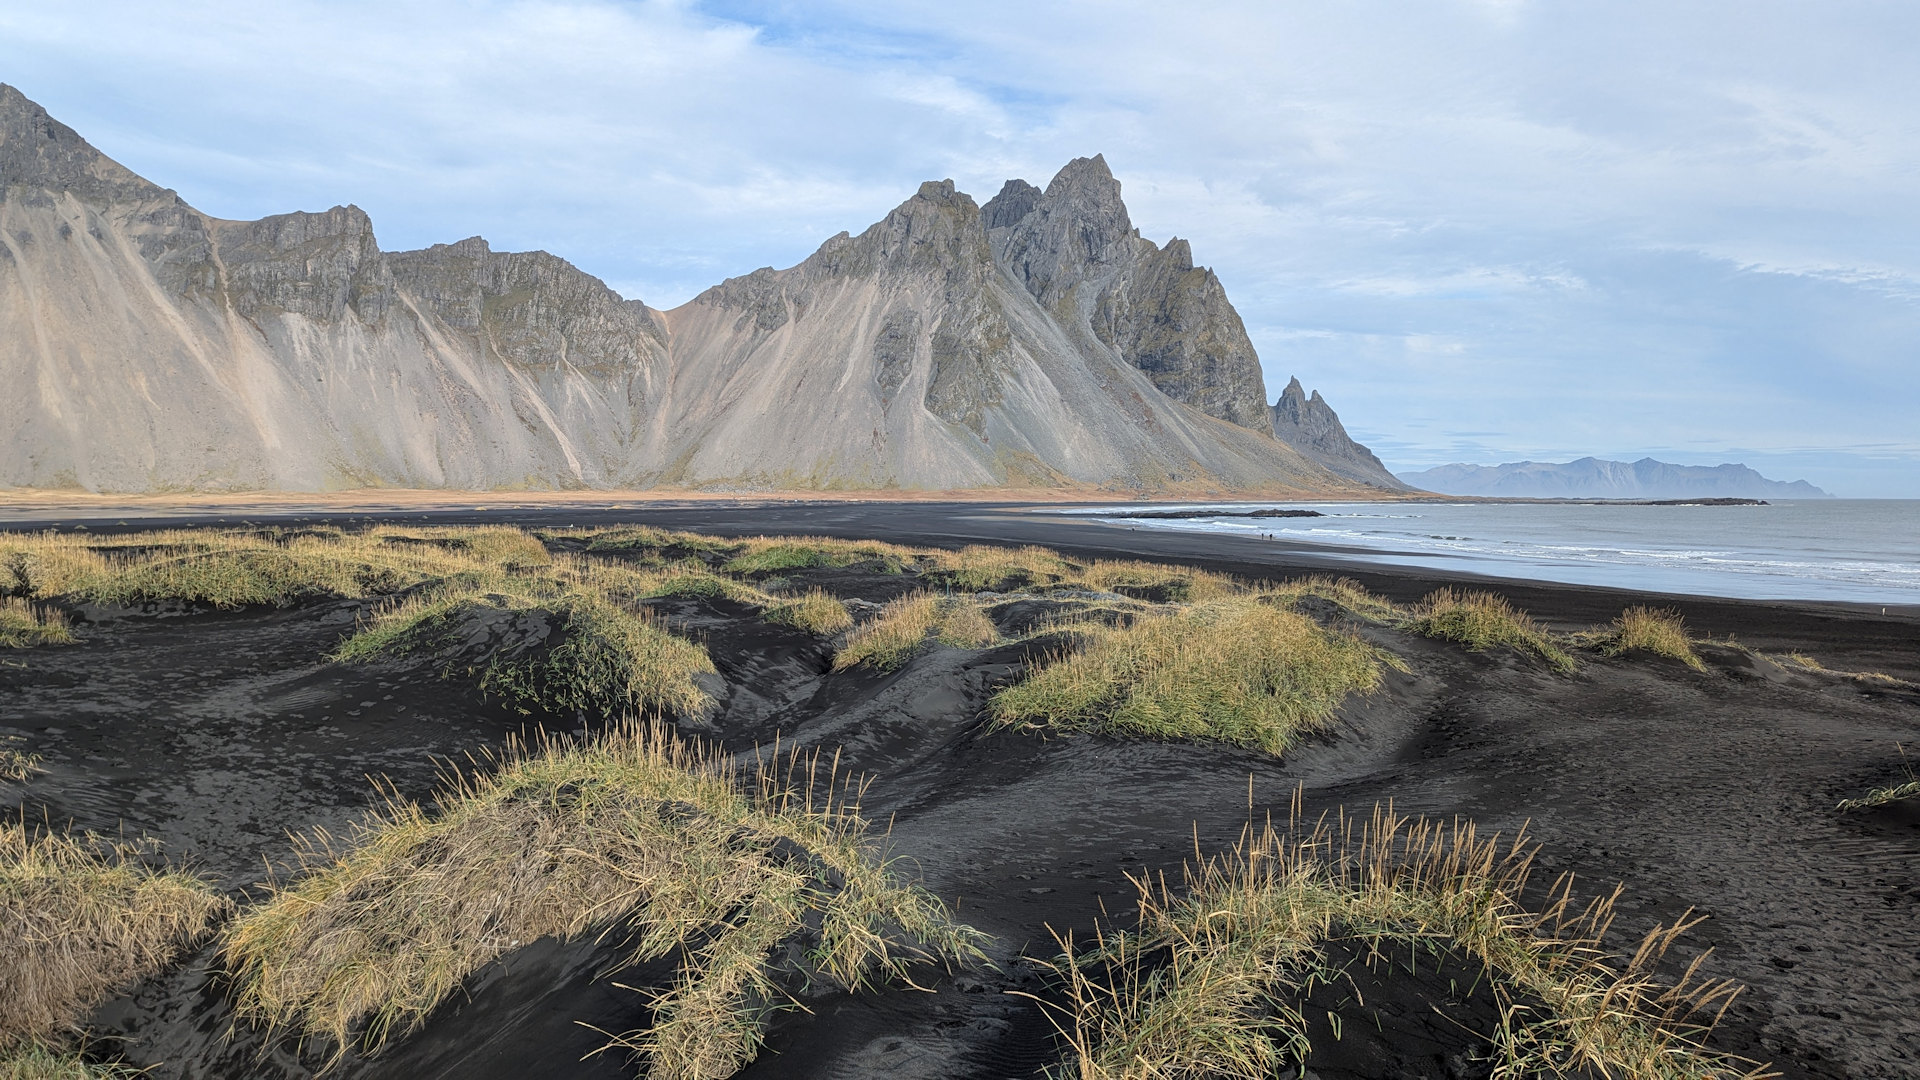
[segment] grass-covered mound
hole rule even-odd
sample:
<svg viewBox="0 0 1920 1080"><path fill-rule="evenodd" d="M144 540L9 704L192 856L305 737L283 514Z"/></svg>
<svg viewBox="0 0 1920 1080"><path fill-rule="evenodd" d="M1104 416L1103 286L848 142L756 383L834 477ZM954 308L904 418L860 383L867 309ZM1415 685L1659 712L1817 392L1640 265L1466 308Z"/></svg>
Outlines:
<svg viewBox="0 0 1920 1080"><path fill-rule="evenodd" d="M1182 890L1141 878L1139 924L1078 951L1070 938L1057 968L1066 996L1056 1018L1071 1051L1058 1076L1087 1080L1154 1077L1199 1077L1258 1080L1302 1071L1314 1049L1303 1004L1315 985L1339 984L1348 974L1329 966L1330 947L1344 942L1368 967L1385 967L1387 980L1400 976L1394 954L1462 959L1493 997L1494 1029L1475 1033L1492 1045L1492 1076L1602 1076L1636 1080L1696 1080L1772 1075L1707 1050L1703 1042L1737 986L1698 978L1699 959L1672 983L1659 980L1653 971L1680 933L1698 921L1687 916L1650 932L1629 956L1614 955L1603 944L1618 893L1578 906L1564 877L1536 908L1524 903L1533 853L1518 839L1480 838L1470 822L1442 825L1377 809L1355 834L1351 822L1327 823L1300 838L1272 827L1249 829L1232 852L1188 865ZM1350 994L1340 998L1361 1024L1365 1002Z"/></svg>
<svg viewBox="0 0 1920 1080"><path fill-rule="evenodd" d="M29 829L22 820L0 824L0 989L0 1076L89 1076L63 1045L87 1010L114 991L165 966L230 905L203 881L189 874L149 867L147 846Z"/></svg>
<svg viewBox="0 0 1920 1080"><path fill-rule="evenodd" d="M1625 610L1607 630L1597 635L1596 647L1605 655L1618 656L1637 651L1650 653L1679 661L1696 670L1705 671L1707 667L1695 650L1679 613L1670 609L1655 609L1643 606L1635 606Z"/></svg>
<svg viewBox="0 0 1920 1080"><path fill-rule="evenodd" d="M963 597L945 597L926 592L905 595L885 605L875 618L860 626L834 655L834 670L845 670L863 664L882 671L893 671L904 665L930 641L971 649L993 643L999 634L977 604Z"/></svg>
<svg viewBox="0 0 1920 1080"><path fill-rule="evenodd" d="M589 711L605 715L668 712L686 716L701 711L709 700L694 678L715 669L703 648L669 632L636 599L680 578L638 574L621 575L606 568L562 563L542 573L464 575L411 594L382 608L334 651L333 660L363 662L391 656L457 654L464 636L489 613L526 614L558 622L557 641L540 648L515 643L467 661L478 670L483 688L525 705L553 712Z"/></svg>
<svg viewBox="0 0 1920 1080"><path fill-rule="evenodd" d="M769 621L820 635L836 634L853 627L854 619L844 603L825 590L813 588L797 595L779 600L767 610L764 617Z"/></svg>
<svg viewBox="0 0 1920 1080"><path fill-rule="evenodd" d="M1372 692L1381 683L1383 654L1353 636L1328 630L1286 607L1278 597L1246 595L1145 613L1119 625L1087 620L1075 631L1087 640L1080 649L1060 654L1024 681L1000 691L989 706L995 725L1061 730L1095 730L1124 737L1214 740L1280 754L1306 732L1326 723L1348 694Z"/></svg>
<svg viewBox="0 0 1920 1080"><path fill-rule="evenodd" d="M1523 612L1515 610L1506 598L1482 591L1458 591L1446 587L1431 594L1416 605L1402 625L1406 630L1424 636L1457 642L1476 652L1503 646L1539 658L1557 671L1572 672L1577 665L1569 651Z"/></svg>
<svg viewBox="0 0 1920 1080"><path fill-rule="evenodd" d="M0 567L6 568L11 595L119 606L174 601L224 608L291 604L310 597L372 597L460 574L547 563L550 557L537 538L512 527L405 529L383 526L356 532L329 528L308 530L173 530L95 537L66 533L0 535Z"/></svg>
<svg viewBox="0 0 1920 1080"><path fill-rule="evenodd" d="M431 809L395 798L343 841L317 834L302 848L300 874L229 928L223 949L241 1016L371 1053L414 1028L474 970L513 947L543 936L574 937L592 932L630 933L632 962L679 955L680 976L652 1002L653 1026L615 1039L642 1054L650 1077L671 1080L728 1077L757 1055L765 1020L786 1001L771 960L782 946L797 945L806 970L787 975L851 988L904 977L916 961L969 964L980 959L981 935L951 921L939 900L902 878L877 849L840 779L795 759L768 763L754 776L740 777L725 760L656 728L623 730L591 743L556 742L506 756L490 774L466 776Z"/></svg>

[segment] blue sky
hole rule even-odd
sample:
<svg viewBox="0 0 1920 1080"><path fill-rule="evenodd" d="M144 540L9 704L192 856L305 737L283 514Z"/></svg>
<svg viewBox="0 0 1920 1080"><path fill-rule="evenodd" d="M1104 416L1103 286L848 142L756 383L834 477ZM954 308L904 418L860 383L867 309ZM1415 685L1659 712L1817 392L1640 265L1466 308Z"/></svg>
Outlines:
<svg viewBox="0 0 1920 1080"><path fill-rule="evenodd" d="M1186 237L1222 278L1259 347L1273 392L1294 374L1329 397L1354 433L1398 470L1464 461L1656 456L1692 464L1742 460L1779 479L1805 478L1839 494L1920 497L1920 196L1920 7L1901 3L1666 3L1490 0L1360 3L633 3L500 0L474 3L0 2L0 81L13 83L112 156L213 214L234 218L357 202L390 250L484 234L498 248L547 248L630 295L669 308L728 275L798 261L833 232L863 229L929 178L951 177L983 201L1014 175L1042 184L1070 157L1104 151L1145 235Z"/></svg>

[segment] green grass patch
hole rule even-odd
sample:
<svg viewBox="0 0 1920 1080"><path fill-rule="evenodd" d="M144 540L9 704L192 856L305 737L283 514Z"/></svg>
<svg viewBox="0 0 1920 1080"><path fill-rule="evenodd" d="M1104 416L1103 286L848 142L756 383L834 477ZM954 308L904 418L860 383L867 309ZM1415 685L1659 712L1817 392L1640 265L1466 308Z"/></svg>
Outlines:
<svg viewBox="0 0 1920 1080"><path fill-rule="evenodd" d="M995 725L1097 731L1128 738L1212 740L1281 754L1304 732L1324 725L1349 694L1370 692L1380 685L1382 653L1350 635L1331 632L1279 603L1246 596L1142 615L1119 627L1089 622L1078 629L1088 640L1080 650L1061 654L1025 680L996 693L989 706Z"/></svg>
<svg viewBox="0 0 1920 1080"><path fill-rule="evenodd" d="M80 1052L41 1044L36 1042L7 1051L0 1051L0 1080L129 1080L146 1074L146 1070L140 1070L118 1065L89 1063Z"/></svg>
<svg viewBox="0 0 1920 1080"><path fill-rule="evenodd" d="M949 918L944 906L878 852L842 778L797 757L767 759L751 776L736 775L730 759L652 727L625 729L594 743L555 742L506 754L492 771L467 775L437 801L437 812L394 798L340 842L318 833L300 848L301 873L230 927L222 949L240 1015L249 1021L373 1053L413 1029L472 972L516 946L549 935L567 938L622 929L631 934L630 962L679 955L680 976L652 999L653 1027L613 1037L615 1045L639 1051L656 1080L728 1077L756 1057L768 1017L785 1002L774 964L783 954L803 957L801 976L850 989L903 979L917 962L978 963L984 938Z"/></svg>
<svg viewBox="0 0 1920 1080"><path fill-rule="evenodd" d="M1565 877L1536 909L1523 904L1534 852L1520 842L1478 837L1470 821L1443 825L1376 810L1370 821L1326 823L1306 836L1250 827L1232 852L1188 866L1178 893L1161 880L1137 879L1140 913L1136 929L1107 935L1083 951L1068 937L1057 965L1067 1004L1052 1009L1071 1052L1055 1077L1091 1080L1179 1077L1265 1080L1302 1071L1312 1048L1302 1007L1313 984L1338 980L1320 951L1329 942L1346 942L1389 978L1408 965L1394 956L1446 953L1477 968L1502 1020L1490 1038L1493 1076L1608 1076L1649 1080L1717 1080L1778 1075L1706 1048L1711 1027L1738 987L1698 978L1698 960L1675 982L1661 981L1653 972L1681 932L1700 921L1689 914L1650 933L1630 956L1615 956L1603 946L1618 894L1576 905ZM1358 1013L1365 1003L1349 997L1347 1006Z"/></svg>
<svg viewBox="0 0 1920 1080"><path fill-rule="evenodd" d="M1505 646L1538 658L1560 673L1572 673L1577 667L1572 655L1524 612L1516 611L1504 597L1481 591L1459 591L1446 587L1427 596L1413 609L1401 628L1423 636L1457 642L1476 652Z"/></svg>

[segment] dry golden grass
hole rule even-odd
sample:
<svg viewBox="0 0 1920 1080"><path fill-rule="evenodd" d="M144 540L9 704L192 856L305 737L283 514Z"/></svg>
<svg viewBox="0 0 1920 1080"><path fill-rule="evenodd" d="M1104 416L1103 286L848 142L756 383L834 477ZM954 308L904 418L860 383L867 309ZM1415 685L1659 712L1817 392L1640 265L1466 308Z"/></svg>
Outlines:
<svg viewBox="0 0 1920 1080"><path fill-rule="evenodd" d="M0 988L0 1051L20 1053L25 1061L33 1060L32 1048L66 1036L87 1010L115 989L160 969L230 905L198 878L175 871L150 869L145 863L146 848L51 832L30 833L22 821L0 824Z"/></svg>
<svg viewBox="0 0 1920 1080"><path fill-rule="evenodd" d="M985 545L970 545L956 552L924 548L920 554L927 576L950 589L963 592L1005 591L1054 585L1073 577L1079 567L1049 549L1033 546L1014 548Z"/></svg>
<svg viewBox="0 0 1920 1080"><path fill-rule="evenodd" d="M957 552L922 548L912 552L925 578L955 591L1018 591L1041 592L1072 589L1140 595L1162 602L1212 599L1245 592L1245 588L1228 576L1186 567L1128 560L1074 560L1042 547L1006 548L974 544Z"/></svg>
<svg viewBox="0 0 1920 1080"><path fill-rule="evenodd" d="M998 637L992 623L972 600L962 597L944 597L927 591L902 596L884 606L875 618L857 628L834 655L833 670L845 670L862 664L884 671L896 670L924 648L930 638L955 647L974 648L992 644Z"/></svg>
<svg viewBox="0 0 1920 1080"><path fill-rule="evenodd" d="M611 529L552 531L543 535L587 540L588 552L635 552L656 554L663 557L670 554L685 555L707 552L721 552L733 550L735 542L695 533L669 531L646 526Z"/></svg>
<svg viewBox="0 0 1920 1080"><path fill-rule="evenodd" d="M1475 652L1503 646L1537 657L1562 673L1571 673L1577 667L1571 654L1525 613L1515 610L1504 597L1481 591L1458 591L1444 587L1421 600L1402 624L1402 628L1424 636L1458 642Z"/></svg>
<svg viewBox="0 0 1920 1080"><path fill-rule="evenodd" d="M1377 623L1399 623L1408 614L1396 604L1373 594L1350 578L1331 578L1315 574L1309 577L1290 580L1273 587L1269 592L1294 604L1307 597L1317 598L1334 603L1359 618Z"/></svg>
<svg viewBox="0 0 1920 1080"><path fill-rule="evenodd" d="M724 573L745 574L769 574L826 567L844 567L859 564L873 564L884 572L900 572L915 555L914 549L875 541L854 541L823 537L763 537L740 540L728 559L720 568Z"/></svg>
<svg viewBox="0 0 1920 1080"><path fill-rule="evenodd" d="M41 760L39 756L14 745L12 737L0 736L0 781L17 782L25 780L40 770Z"/></svg>
<svg viewBox="0 0 1920 1080"><path fill-rule="evenodd" d="M767 621L790 626L818 635L832 635L851 628L855 621L844 604L830 593L814 588L792 598L780 601L768 609L764 617Z"/></svg>
<svg viewBox="0 0 1920 1080"><path fill-rule="evenodd" d="M74 640L66 615L56 608L34 603L22 597L0 597L0 648L20 648L51 644L69 644Z"/></svg>
<svg viewBox="0 0 1920 1080"><path fill-rule="evenodd" d="M314 596L358 597L385 594L459 574L545 565L549 561L541 542L519 529L500 527L405 529L384 526L353 533L330 530L172 530L99 537L47 533L0 536L0 562L14 580L12 592L39 600L59 597L111 606L168 601L203 603L222 608L289 604Z"/></svg>
<svg viewBox="0 0 1920 1080"><path fill-rule="evenodd" d="M1626 609L1599 637L1596 644L1603 654L1616 656L1635 651L1643 651L1677 660L1696 670L1705 671L1707 667L1695 650L1679 613L1670 609L1652 609L1642 605Z"/></svg>
<svg viewBox="0 0 1920 1080"><path fill-rule="evenodd" d="M1284 606L1283 599L1244 596L1144 614L1121 626L1089 621L1078 629L1088 640L1080 651L1061 655L1022 682L998 692L989 705L995 725L1098 731L1125 737L1216 740L1280 754L1302 734L1326 723L1348 694L1370 692L1379 686L1384 655L1350 635L1332 632Z"/></svg>
<svg viewBox="0 0 1920 1080"><path fill-rule="evenodd" d="M1797 652L1766 657L1777 663L1789 663L1809 672L1865 683L1886 686L1910 686L1914 684L1880 672L1857 672L1829 668L1816 658ZM1767 656L1752 650L1745 650L1752 655Z"/></svg>
<svg viewBox="0 0 1920 1080"><path fill-rule="evenodd" d="M725 759L657 727L622 730L597 743L556 742L504 755L495 771L461 776L435 812L395 798L342 842L319 834L301 848L301 874L231 926L222 949L243 1018L371 1052L414 1027L481 964L540 937L604 932L629 935L632 961L686 954L682 978L653 1001L655 1026L613 1040L644 1055L650 1077L672 1080L730 1076L756 1054L765 1017L782 999L766 965L775 945L800 940L814 976L850 988L903 975L922 960L979 961L980 935L950 921L938 899L899 878L892 864L876 854L844 781L812 762L775 756L744 782Z"/></svg>
<svg viewBox="0 0 1920 1080"><path fill-rule="evenodd" d="M1770 1075L1705 1048L1704 1040L1738 987L1699 979L1700 957L1674 982L1663 983L1652 973L1679 934L1699 920L1687 916L1650 932L1628 958L1611 955L1604 945L1619 891L1580 907L1573 902L1570 878L1562 877L1539 910L1522 905L1533 854L1520 839L1480 838L1471 823L1435 824L1376 808L1371 820L1327 822L1298 840L1272 826L1247 830L1233 852L1188 864L1178 895L1162 881L1135 880L1141 895L1138 927L1078 953L1069 937L1056 968L1067 988L1057 1024L1072 1049L1060 1075L1086 1080L1211 1079L1260 1080L1301 1070L1310 1047L1299 999L1311 981L1338 978L1323 964L1323 943L1353 941L1370 957L1389 955L1393 946L1444 951L1479 966L1504 1018L1498 1030L1479 1033L1494 1043L1493 1077L1608 1076L1626 1080L1699 1080Z"/></svg>

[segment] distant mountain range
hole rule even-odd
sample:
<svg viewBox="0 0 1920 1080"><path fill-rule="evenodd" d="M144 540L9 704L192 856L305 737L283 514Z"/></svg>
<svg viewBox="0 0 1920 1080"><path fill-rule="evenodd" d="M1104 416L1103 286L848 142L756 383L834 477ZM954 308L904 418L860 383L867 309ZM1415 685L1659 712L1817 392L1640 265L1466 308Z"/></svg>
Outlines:
<svg viewBox="0 0 1920 1080"><path fill-rule="evenodd" d="M1792 499L1829 498L1833 496L1803 481L1771 481L1745 465L1687 466L1657 461L1650 457L1629 463L1585 457L1568 463L1517 462L1493 466L1451 464L1416 472L1398 473L1400 479L1413 487L1444 494L1524 498L1769 498Z"/></svg>
<svg viewBox="0 0 1920 1080"><path fill-rule="evenodd" d="M797 266L731 278L671 311L653 310L547 252L498 253L479 237L417 251L381 252L367 214L352 206L245 221L216 220L109 159L13 88L0 85L0 387L0 485L130 491L372 487L497 488L922 489L1093 486L1120 490L1354 494L1404 488L1297 379L1269 406L1258 357L1219 280L1176 238L1162 247L1138 234L1103 158L1076 158L1043 189L1015 179L982 207L948 181L931 182L858 237L842 232Z"/></svg>

